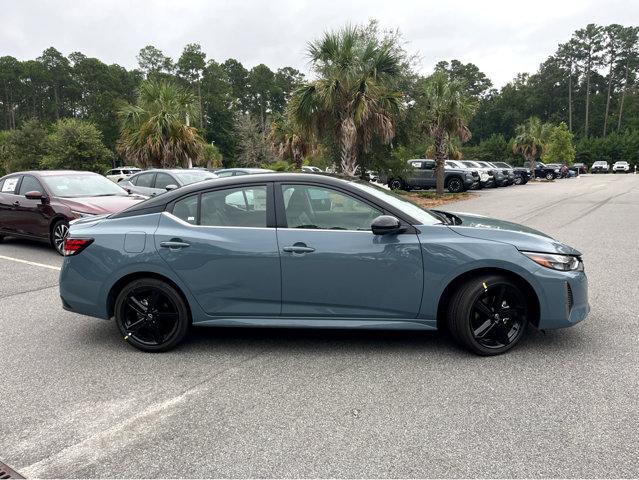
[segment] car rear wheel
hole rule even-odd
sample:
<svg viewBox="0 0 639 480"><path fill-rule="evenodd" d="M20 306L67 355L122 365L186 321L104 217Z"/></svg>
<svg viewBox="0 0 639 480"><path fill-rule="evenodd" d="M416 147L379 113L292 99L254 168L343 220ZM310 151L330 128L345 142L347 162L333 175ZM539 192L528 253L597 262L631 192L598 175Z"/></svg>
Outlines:
<svg viewBox="0 0 639 480"><path fill-rule="evenodd" d="M67 221L63 220L58 220L53 226L51 230L51 236L50 240L52 245L58 254L63 255L64 241L69 232L69 225Z"/></svg>
<svg viewBox="0 0 639 480"><path fill-rule="evenodd" d="M448 181L447 188L450 193L459 193L464 191L464 185L461 179L457 177L453 177Z"/></svg>
<svg viewBox="0 0 639 480"><path fill-rule="evenodd" d="M514 179L514 183L515 185L519 185L523 184L523 180L522 176L518 175L516 175Z"/></svg>
<svg viewBox="0 0 639 480"><path fill-rule="evenodd" d="M553 173L549 172L545 175L546 180L552 180L556 177L555 176Z"/></svg>
<svg viewBox="0 0 639 480"><path fill-rule="evenodd" d="M483 277L478 277L469 281L460 287L451 298L448 306L447 317L447 326L454 339L463 346L476 354L488 356L504 353L514 347L520 340L523 335L527 322L528 309L526 299L520 288L507 277L499 275L490 275Z"/></svg>
<svg viewBox="0 0 639 480"><path fill-rule="evenodd" d="M138 349L149 352L165 351L174 347L184 339L190 324L189 312L186 303L180 294L170 285L163 281L151 278L135 280L123 288L117 298L115 306L115 319L118 327L125 340Z"/></svg>

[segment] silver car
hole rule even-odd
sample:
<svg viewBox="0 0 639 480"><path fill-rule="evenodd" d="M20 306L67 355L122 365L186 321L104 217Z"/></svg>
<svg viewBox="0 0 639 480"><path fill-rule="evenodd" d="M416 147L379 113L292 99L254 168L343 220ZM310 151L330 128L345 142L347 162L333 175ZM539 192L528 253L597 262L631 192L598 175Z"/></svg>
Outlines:
<svg viewBox="0 0 639 480"><path fill-rule="evenodd" d="M148 196L154 196L187 185L206 180L218 178L216 174L206 170L192 169L154 169L141 172L119 183L121 187L132 193Z"/></svg>

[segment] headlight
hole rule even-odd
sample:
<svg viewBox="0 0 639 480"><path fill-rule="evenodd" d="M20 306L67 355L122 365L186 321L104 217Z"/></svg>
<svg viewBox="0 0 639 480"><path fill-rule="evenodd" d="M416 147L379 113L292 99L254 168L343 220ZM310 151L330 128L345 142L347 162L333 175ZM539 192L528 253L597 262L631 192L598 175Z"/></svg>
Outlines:
<svg viewBox="0 0 639 480"><path fill-rule="evenodd" d="M520 252L535 262L542 266L556 270L565 271L583 271L584 269L583 263L580 257L567 255L561 255L530 252Z"/></svg>
<svg viewBox="0 0 639 480"><path fill-rule="evenodd" d="M76 218L87 217L95 216L95 214L91 213L77 211L73 211L73 209L71 212Z"/></svg>

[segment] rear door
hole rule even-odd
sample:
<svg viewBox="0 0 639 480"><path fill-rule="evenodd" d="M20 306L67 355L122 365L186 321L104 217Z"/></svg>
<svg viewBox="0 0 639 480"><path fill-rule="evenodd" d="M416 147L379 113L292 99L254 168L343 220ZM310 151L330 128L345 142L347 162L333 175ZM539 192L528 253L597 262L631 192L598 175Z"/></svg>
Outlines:
<svg viewBox="0 0 639 480"><path fill-rule="evenodd" d="M280 263L274 217L272 184L265 183L214 189L182 198L169 206L169 212L163 213L155 238L156 246L161 256L188 287L201 307L208 315L221 317L238 316L271 317L280 315L281 301Z"/></svg>
<svg viewBox="0 0 639 480"><path fill-rule="evenodd" d="M419 312L423 285L423 274L421 248L416 233L382 236L373 234L370 227L373 220L385 211L345 191L320 185L299 183L283 184L275 186L278 226L277 233L281 259L282 283L282 315L293 317L319 317L339 319L368 318L398 319L415 318Z"/></svg>

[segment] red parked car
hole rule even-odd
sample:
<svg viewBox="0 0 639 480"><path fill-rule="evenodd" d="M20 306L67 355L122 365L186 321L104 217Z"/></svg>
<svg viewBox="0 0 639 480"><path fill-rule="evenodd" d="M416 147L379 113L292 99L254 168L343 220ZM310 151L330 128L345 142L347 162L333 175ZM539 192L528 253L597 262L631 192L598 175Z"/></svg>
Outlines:
<svg viewBox="0 0 639 480"><path fill-rule="evenodd" d="M0 241L6 236L11 236L35 239L50 243L62 255L63 241L68 232L69 222L82 217L115 213L143 200L145 197L131 194L113 182L96 173L76 171L31 171L10 174L0 179Z"/></svg>

